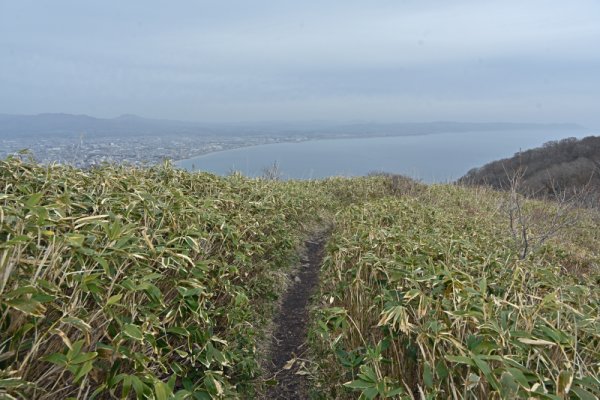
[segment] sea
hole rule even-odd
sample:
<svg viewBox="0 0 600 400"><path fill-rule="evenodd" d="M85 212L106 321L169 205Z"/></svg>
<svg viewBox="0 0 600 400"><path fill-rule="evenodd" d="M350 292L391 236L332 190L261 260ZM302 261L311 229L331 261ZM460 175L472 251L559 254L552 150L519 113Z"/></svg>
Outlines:
<svg viewBox="0 0 600 400"><path fill-rule="evenodd" d="M495 160L512 157L517 152L540 146L549 141L573 137L580 138L594 134L586 130L545 130L519 130L448 133L405 136L326 139L259 145L215 152L175 162L177 167L195 171L205 171L222 175L230 174L236 171L248 176L255 177L263 175L266 169L276 164L282 179L317 179L335 176L361 176L376 172L403 174L427 183L449 182L458 179L470 170Z"/></svg>

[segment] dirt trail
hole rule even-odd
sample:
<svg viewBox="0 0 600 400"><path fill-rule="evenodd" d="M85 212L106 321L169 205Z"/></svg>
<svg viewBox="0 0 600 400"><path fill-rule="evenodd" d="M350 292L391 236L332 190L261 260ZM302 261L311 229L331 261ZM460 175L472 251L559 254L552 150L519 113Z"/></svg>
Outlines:
<svg viewBox="0 0 600 400"><path fill-rule="evenodd" d="M301 260L301 264L292 275L292 281L282 300L281 307L274 319L274 336L270 348L270 364L268 368L269 375L277 381L277 385L270 387L266 394L266 399L308 399L306 376L297 374L301 366L303 355L306 350L307 327L309 318L308 311L309 300L318 285L319 273L324 252L324 246L327 234L322 232L312 236L305 244L305 252ZM291 368L289 362L296 359Z"/></svg>

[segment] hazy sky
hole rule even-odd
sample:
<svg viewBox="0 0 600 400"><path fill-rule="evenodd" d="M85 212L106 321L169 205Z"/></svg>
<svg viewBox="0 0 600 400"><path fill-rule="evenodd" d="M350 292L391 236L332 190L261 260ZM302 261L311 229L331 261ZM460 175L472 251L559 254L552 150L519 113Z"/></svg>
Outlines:
<svg viewBox="0 0 600 400"><path fill-rule="evenodd" d="M305 0L124 1L0 0L0 113L68 112L110 117L129 112L148 117L211 121L278 120L327 120L428 121L432 120L576 122L600 128L600 0L519 0L403 1Z"/></svg>

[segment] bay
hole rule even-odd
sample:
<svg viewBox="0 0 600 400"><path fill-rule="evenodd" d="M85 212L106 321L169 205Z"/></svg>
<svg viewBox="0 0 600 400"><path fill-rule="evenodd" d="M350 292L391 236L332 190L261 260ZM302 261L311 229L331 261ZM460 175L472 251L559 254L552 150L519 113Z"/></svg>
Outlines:
<svg viewBox="0 0 600 400"><path fill-rule="evenodd" d="M262 175L265 168L277 163L283 179L315 179L333 176L359 176L378 171L407 175L427 183L452 181L462 176L472 168L481 166L492 161L513 156L518 151L540 146L549 141L572 137L581 138L592 134L588 131L521 130L449 133L407 136L315 140L300 142L268 144L216 152L175 162L176 166L190 170L205 171L223 175L238 171L245 175L254 177Z"/></svg>

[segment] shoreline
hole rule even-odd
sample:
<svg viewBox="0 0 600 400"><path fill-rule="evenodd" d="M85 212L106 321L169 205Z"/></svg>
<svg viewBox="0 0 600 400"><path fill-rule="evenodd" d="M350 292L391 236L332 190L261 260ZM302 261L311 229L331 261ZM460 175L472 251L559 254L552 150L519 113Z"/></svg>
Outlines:
<svg viewBox="0 0 600 400"><path fill-rule="evenodd" d="M424 136L439 135L457 133L467 133L470 131L458 132L453 132L433 132L427 133L405 134L392 134L388 135L380 134L366 136L347 136L339 135L309 138L298 140L283 140L275 142L237 146L219 150L198 154L187 158L175 160L170 160L174 163L185 161L205 156L210 154L214 154L233 150L251 148L255 147L272 145L283 144L303 143L315 141L334 140L353 140L368 139L400 137L413 137ZM490 133L494 131L486 131Z"/></svg>
<svg viewBox="0 0 600 400"><path fill-rule="evenodd" d="M233 150L280 144L285 144L302 143L314 141L335 140L347 140L370 139L393 137L412 137L440 135L476 132L478 130L467 130L465 131L428 132L424 133L404 134L380 134L357 136L351 136L337 135L308 138L304 138L297 140L284 140L273 142L236 146L218 150L198 154L185 158L176 160L172 159L170 161L174 164L206 156L206 155L219 153ZM481 132L483 133L504 132L504 130L489 130ZM538 128L534 129L526 129L529 131L535 131L546 130L542 128ZM587 135L588 136L595 136L594 132Z"/></svg>

